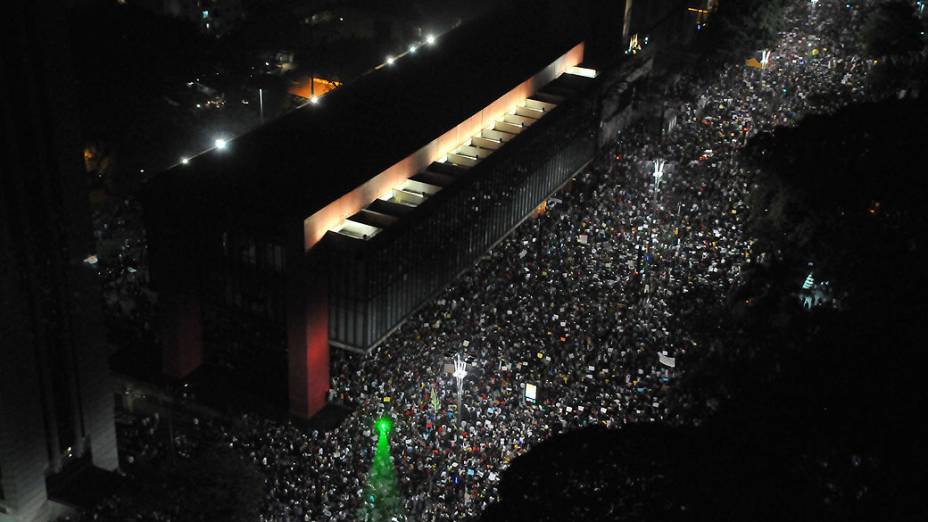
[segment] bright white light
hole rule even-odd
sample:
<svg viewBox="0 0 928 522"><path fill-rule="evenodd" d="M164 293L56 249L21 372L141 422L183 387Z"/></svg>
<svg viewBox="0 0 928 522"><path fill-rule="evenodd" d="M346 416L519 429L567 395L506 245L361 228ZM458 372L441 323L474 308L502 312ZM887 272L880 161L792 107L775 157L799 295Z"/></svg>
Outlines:
<svg viewBox="0 0 928 522"><path fill-rule="evenodd" d="M654 160L654 166L653 175L656 180L658 180L663 176L664 172L665 162L662 160Z"/></svg>
<svg viewBox="0 0 928 522"><path fill-rule="evenodd" d="M415 53L417 49L417 46L415 45L410 45L408 49L410 53Z"/></svg>
<svg viewBox="0 0 928 522"><path fill-rule="evenodd" d="M426 37L426 43L429 45L434 45L436 40L435 36L431 34L428 34Z"/></svg>
<svg viewBox="0 0 928 522"><path fill-rule="evenodd" d="M319 103L319 99L317 96L313 95L312 97L311 95L310 102L311 104L315 105Z"/></svg>
<svg viewBox="0 0 928 522"><path fill-rule="evenodd" d="M222 138L217 138L214 143L216 148L220 150L225 150L227 147L227 140L226 140Z"/></svg>
<svg viewBox="0 0 928 522"><path fill-rule="evenodd" d="M189 159L185 157L182 157L180 161L182 163L180 164L186 165L189 163Z"/></svg>
<svg viewBox="0 0 928 522"><path fill-rule="evenodd" d="M766 68L769 62L771 54L771 50L763 50L761 54L761 62L762 68ZM811 42L809 45L811 46Z"/></svg>
<svg viewBox="0 0 928 522"><path fill-rule="evenodd" d="M395 58L392 56L387 56L386 61L387 64L389 65L393 65L395 61Z"/></svg>
<svg viewBox="0 0 928 522"><path fill-rule="evenodd" d="M454 369L453 375L456 379L461 380L465 378L467 374L466 369L467 365L465 361L459 356L455 356L454 363Z"/></svg>

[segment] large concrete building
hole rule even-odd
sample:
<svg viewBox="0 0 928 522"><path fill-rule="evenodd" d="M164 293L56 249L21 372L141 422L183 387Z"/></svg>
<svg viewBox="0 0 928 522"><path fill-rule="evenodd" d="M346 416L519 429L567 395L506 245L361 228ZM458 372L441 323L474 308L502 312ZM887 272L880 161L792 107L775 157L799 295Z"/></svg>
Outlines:
<svg viewBox="0 0 928 522"><path fill-rule="evenodd" d="M73 102L66 88L68 69L64 13L60 5L44 1L14 2L4 8L4 43L0 48L0 70L4 79L0 91L0 152L4 155L0 180L0 410L0 522L28 522L54 519L60 505L48 499L56 492L52 482L94 466L112 471L118 466L113 415L113 405L100 312L101 295L97 274L88 256L94 251L86 184Z"/></svg>
<svg viewBox="0 0 928 522"><path fill-rule="evenodd" d="M326 403L330 346L360 352L370 351L425 302L593 159L599 141L601 107L597 71L587 63L587 53L613 59L622 55L623 7L597 10L598 2L583 2L571 12L558 3L521 2L510 9L459 28L344 87L280 119L166 171L148 186L145 204L152 278L163 314L163 369L169 377L184 378L205 362L240 369L256 379L284 382L292 414L311 417Z"/></svg>

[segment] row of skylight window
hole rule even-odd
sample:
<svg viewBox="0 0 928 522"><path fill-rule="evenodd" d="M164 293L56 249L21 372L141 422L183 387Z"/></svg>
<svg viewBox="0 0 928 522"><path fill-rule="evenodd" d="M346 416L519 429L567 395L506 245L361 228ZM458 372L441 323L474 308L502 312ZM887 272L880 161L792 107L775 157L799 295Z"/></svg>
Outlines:
<svg viewBox="0 0 928 522"><path fill-rule="evenodd" d="M450 151L436 163L451 166L451 168L442 168L434 164L415 177L428 179L449 178L449 171L465 171L477 165L557 106L553 101L561 101L555 96L544 96L536 95L522 101L492 124ZM413 179L408 179L379 197L377 201L332 229L333 232L359 240L370 240L388 226L400 218L396 215L418 206L442 189L440 185Z"/></svg>

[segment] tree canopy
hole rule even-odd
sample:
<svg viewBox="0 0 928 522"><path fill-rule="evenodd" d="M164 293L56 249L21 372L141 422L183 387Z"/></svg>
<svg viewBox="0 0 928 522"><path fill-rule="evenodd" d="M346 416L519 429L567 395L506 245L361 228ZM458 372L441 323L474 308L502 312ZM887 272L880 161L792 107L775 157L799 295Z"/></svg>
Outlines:
<svg viewBox="0 0 928 522"><path fill-rule="evenodd" d="M915 14L914 8L910 2L902 1L892 1L876 5L868 14L862 30L862 37L866 51L870 56L875 58L894 55L902 55L919 50L922 46L922 26Z"/></svg>
<svg viewBox="0 0 928 522"><path fill-rule="evenodd" d="M699 44L705 49L724 57L743 59L751 53L765 48L772 44L783 25L783 12L786 4L785 0L743 0L720 2L718 7L712 14L706 27L700 35Z"/></svg>
<svg viewBox="0 0 928 522"><path fill-rule="evenodd" d="M760 249L780 251L786 262L795 265L814 262L817 272L835 280L837 287L848 289L852 298L872 299L885 294L882 289L896 278L921 278L913 263L925 248L923 233L927 224L921 205L928 183L921 171L928 160L928 138L924 133L912 131L922 127L928 108L924 102L903 102L890 100L847 107L834 114L807 117L796 128L779 128L771 134L761 135L750 142L746 151L760 169L756 188L752 196L751 232L758 238ZM910 281L898 288L903 294L895 297L910 296ZM883 277L886 272L894 273L894 278ZM870 281L879 287L865 288Z"/></svg>

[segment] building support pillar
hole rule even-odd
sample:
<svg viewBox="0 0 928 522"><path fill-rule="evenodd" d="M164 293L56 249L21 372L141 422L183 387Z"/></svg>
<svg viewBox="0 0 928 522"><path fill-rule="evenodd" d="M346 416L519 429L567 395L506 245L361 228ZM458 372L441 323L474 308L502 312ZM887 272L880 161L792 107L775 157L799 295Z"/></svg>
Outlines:
<svg viewBox="0 0 928 522"><path fill-rule="evenodd" d="M201 365L203 361L203 342L200 305L198 297L188 294L170 293L164 292L160 298L163 316L163 325L161 334L163 351L162 356L163 373L169 377L179 379L186 377Z"/></svg>
<svg viewBox="0 0 928 522"><path fill-rule="evenodd" d="M298 417L310 418L324 408L329 387L329 340L328 295L326 281L317 279L304 285L293 285L302 289L292 294L288 300L290 304L288 315L288 358L289 404L291 414Z"/></svg>

